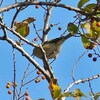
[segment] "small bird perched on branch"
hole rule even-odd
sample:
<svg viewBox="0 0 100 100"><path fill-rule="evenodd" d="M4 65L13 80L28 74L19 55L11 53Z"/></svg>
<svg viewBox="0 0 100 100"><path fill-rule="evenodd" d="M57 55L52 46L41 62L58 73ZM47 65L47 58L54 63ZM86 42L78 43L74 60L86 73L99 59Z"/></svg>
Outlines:
<svg viewBox="0 0 100 100"><path fill-rule="evenodd" d="M57 38L47 41L42 44L41 44L43 48L46 53L46 57L49 59L53 59L52 58L56 59L60 51L61 47L61 46L64 42L66 40L72 36L70 33L68 35ZM41 59L43 59L43 53L40 47L35 47L33 50L33 54L31 54Z"/></svg>

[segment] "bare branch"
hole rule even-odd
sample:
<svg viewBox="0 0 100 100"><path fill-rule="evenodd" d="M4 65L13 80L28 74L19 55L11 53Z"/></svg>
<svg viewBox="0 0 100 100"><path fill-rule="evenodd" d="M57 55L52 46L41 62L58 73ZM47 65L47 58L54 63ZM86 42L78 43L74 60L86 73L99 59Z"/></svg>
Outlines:
<svg viewBox="0 0 100 100"><path fill-rule="evenodd" d="M48 32L49 27L48 27L51 14L53 7L50 6L47 10L46 16L45 17L44 24L43 35L42 39L44 40L42 40L43 42L47 41L47 35L49 31Z"/></svg>
<svg viewBox="0 0 100 100"><path fill-rule="evenodd" d="M4 39L8 42L15 48L19 51L20 51L22 55L26 57L35 67L43 73L46 77L48 82L50 81L50 78L47 72L34 60L24 49L15 43L12 39L8 38L6 39Z"/></svg>
<svg viewBox="0 0 100 100"><path fill-rule="evenodd" d="M38 37L41 41L42 41L42 40L38 32L34 23L33 21L33 26Z"/></svg>
<svg viewBox="0 0 100 100"><path fill-rule="evenodd" d="M0 13L7 11L11 10L9 9L14 9L14 8L22 6L35 5L45 5L59 7L63 8L77 12L84 15L88 15L89 14L83 11L78 8L77 8L63 4L52 2L22 2L20 3L16 3L8 6L0 9Z"/></svg>
<svg viewBox="0 0 100 100"><path fill-rule="evenodd" d="M21 84L18 96L18 100L21 100L19 99L23 96L20 96L22 91L22 88L24 83L25 77L26 79L27 72L30 66L30 63L29 63L24 73L23 77L21 81Z"/></svg>
<svg viewBox="0 0 100 100"><path fill-rule="evenodd" d="M37 77L36 77L25 83L22 85L24 86L30 83L39 77L38 75Z"/></svg>
<svg viewBox="0 0 100 100"><path fill-rule="evenodd" d="M16 12L12 20L11 27L12 29L13 27L13 25L16 18L22 7L20 7Z"/></svg>
<svg viewBox="0 0 100 100"><path fill-rule="evenodd" d="M46 55L45 51L43 49L42 45L40 43L40 47L43 54L43 61L45 70L49 72L50 76L50 78L55 78L54 74L51 68L50 63L49 63L47 58Z"/></svg>
<svg viewBox="0 0 100 100"><path fill-rule="evenodd" d="M76 85L80 83L83 83L96 79L100 78L100 74L97 74L97 75L90 77L91 78L77 80L70 84L64 92L65 93L69 91L71 87L72 88L75 84ZM65 100L66 97L64 97L60 100Z"/></svg>

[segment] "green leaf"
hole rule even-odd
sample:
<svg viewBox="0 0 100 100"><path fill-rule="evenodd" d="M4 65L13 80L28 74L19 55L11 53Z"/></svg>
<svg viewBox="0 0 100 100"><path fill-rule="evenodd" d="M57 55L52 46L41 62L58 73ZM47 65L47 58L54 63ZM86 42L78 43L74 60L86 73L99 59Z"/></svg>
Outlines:
<svg viewBox="0 0 100 100"><path fill-rule="evenodd" d="M73 35L78 32L78 27L74 24L70 22L71 23L69 23L67 28L69 33L71 33Z"/></svg>
<svg viewBox="0 0 100 100"><path fill-rule="evenodd" d="M77 6L79 8L80 8L90 0L80 0Z"/></svg>
<svg viewBox="0 0 100 100"><path fill-rule="evenodd" d="M94 48L96 44L91 41L90 38L91 38L90 34L86 34L81 37L81 38L83 45L86 49L93 49Z"/></svg>
<svg viewBox="0 0 100 100"><path fill-rule="evenodd" d="M74 90L73 93L73 97L86 97L88 96L84 96L86 95L78 88Z"/></svg>
<svg viewBox="0 0 100 100"><path fill-rule="evenodd" d="M64 92L66 93L62 94L62 97L73 97L72 92Z"/></svg>
<svg viewBox="0 0 100 100"><path fill-rule="evenodd" d="M98 99L100 96L100 92L99 92L95 94L94 97L95 100L99 100Z"/></svg>
<svg viewBox="0 0 100 100"><path fill-rule="evenodd" d="M93 12L95 7L96 7L96 4L92 3L93 4L89 4L85 6L82 10L88 12Z"/></svg>

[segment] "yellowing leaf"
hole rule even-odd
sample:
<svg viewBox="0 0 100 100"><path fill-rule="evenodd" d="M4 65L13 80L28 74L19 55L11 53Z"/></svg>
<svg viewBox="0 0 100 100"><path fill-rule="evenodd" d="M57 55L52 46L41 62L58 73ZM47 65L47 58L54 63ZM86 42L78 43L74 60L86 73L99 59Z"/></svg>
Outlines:
<svg viewBox="0 0 100 100"><path fill-rule="evenodd" d="M80 0L77 6L79 8L80 8L90 0Z"/></svg>
<svg viewBox="0 0 100 100"><path fill-rule="evenodd" d="M71 33L73 35L78 32L78 28L75 24L71 23L69 23L67 28L69 33Z"/></svg>
<svg viewBox="0 0 100 100"><path fill-rule="evenodd" d="M16 32L18 32L21 36L26 37L29 33L30 29L29 28L29 24L37 19L34 19L36 18L30 17L26 19L21 22L16 22L15 25L16 30L15 28Z"/></svg>
<svg viewBox="0 0 100 100"><path fill-rule="evenodd" d="M100 32L100 26L98 26L98 22L97 21L93 21L93 23L91 23L91 29L97 32Z"/></svg>
<svg viewBox="0 0 100 100"><path fill-rule="evenodd" d="M86 97L84 93L78 88L73 91L73 96L76 97L84 97L82 96Z"/></svg>
<svg viewBox="0 0 100 100"><path fill-rule="evenodd" d="M91 28L90 23L86 22L84 23L80 26L83 26L81 27L87 30L87 32L90 32L90 26Z"/></svg>
<svg viewBox="0 0 100 100"><path fill-rule="evenodd" d="M55 99L56 99L60 97L61 95L61 89L59 85L57 85L57 80L55 79L51 79L50 82L49 88L52 96L54 100Z"/></svg>
<svg viewBox="0 0 100 100"><path fill-rule="evenodd" d="M95 32L90 34L93 39L95 40L99 38L100 36L100 26L98 26L100 23L100 22L95 21L94 20L92 24L91 22L91 30Z"/></svg>
<svg viewBox="0 0 100 100"><path fill-rule="evenodd" d="M89 36L92 40L96 40L97 35L97 31L96 33L92 28L91 30L91 26L89 22L86 22L82 24L82 26L85 30L86 28L86 30L89 34Z"/></svg>
<svg viewBox="0 0 100 100"><path fill-rule="evenodd" d="M20 23L16 23L16 32L18 32L21 36L26 37L29 33L29 26L27 22L18 22Z"/></svg>

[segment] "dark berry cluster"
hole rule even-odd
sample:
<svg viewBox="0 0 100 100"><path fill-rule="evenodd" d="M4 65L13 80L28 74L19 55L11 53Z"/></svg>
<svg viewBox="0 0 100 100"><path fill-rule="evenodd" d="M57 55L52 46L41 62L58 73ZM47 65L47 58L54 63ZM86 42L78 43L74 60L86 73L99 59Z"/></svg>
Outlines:
<svg viewBox="0 0 100 100"><path fill-rule="evenodd" d="M97 61L97 57L93 57L92 61L93 60L95 63ZM93 54L91 53L89 53L88 56L90 58L92 58Z"/></svg>

